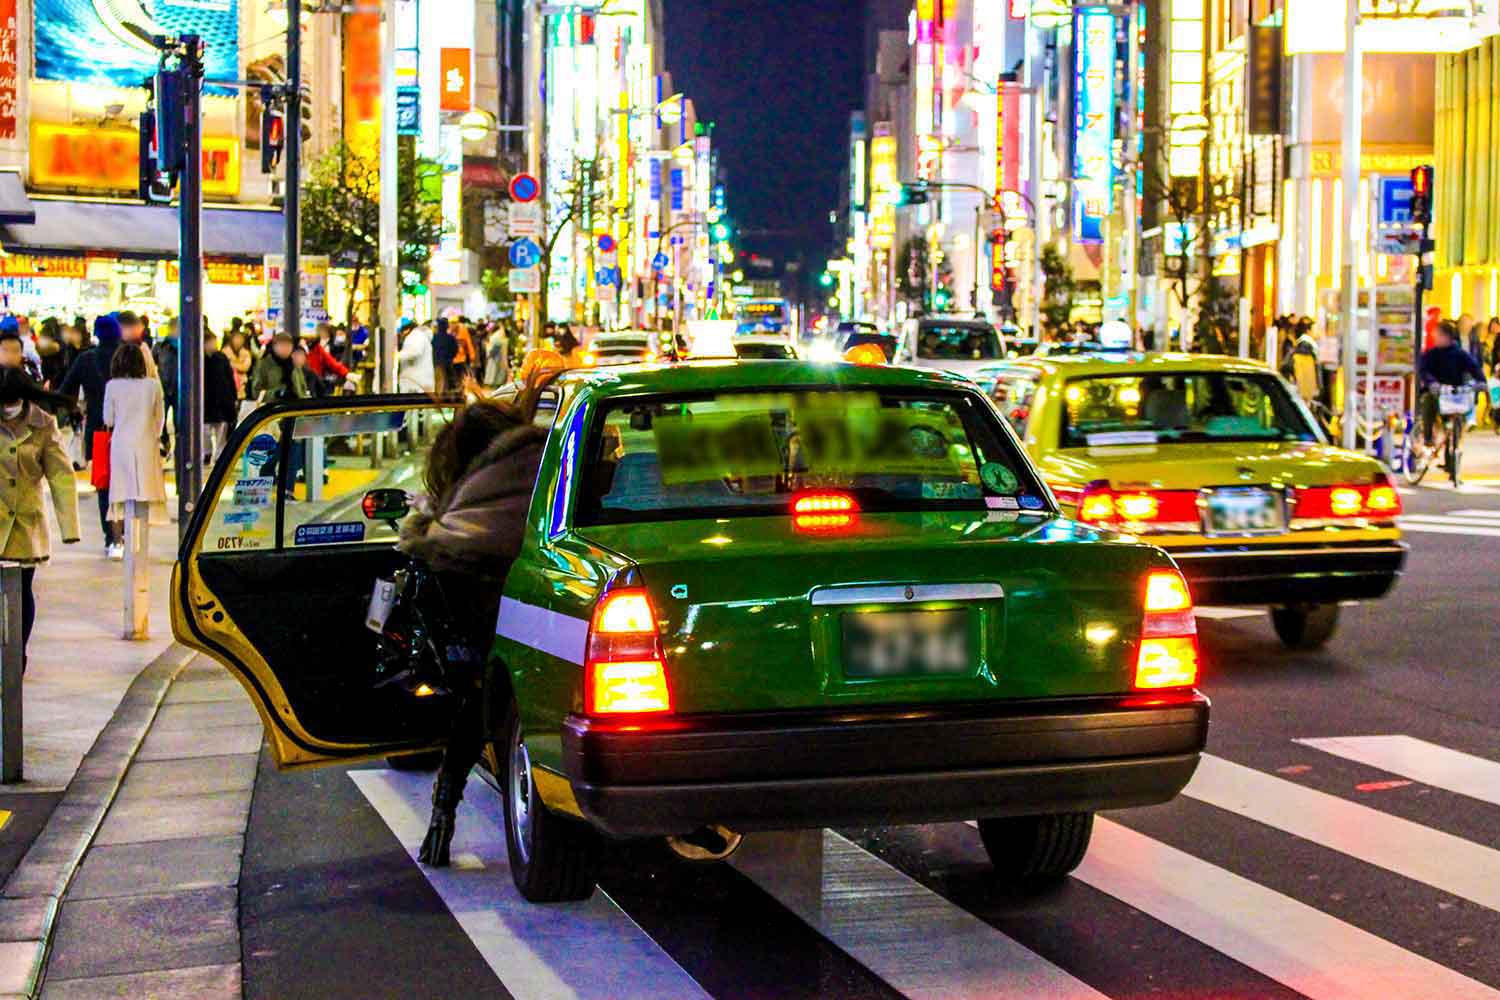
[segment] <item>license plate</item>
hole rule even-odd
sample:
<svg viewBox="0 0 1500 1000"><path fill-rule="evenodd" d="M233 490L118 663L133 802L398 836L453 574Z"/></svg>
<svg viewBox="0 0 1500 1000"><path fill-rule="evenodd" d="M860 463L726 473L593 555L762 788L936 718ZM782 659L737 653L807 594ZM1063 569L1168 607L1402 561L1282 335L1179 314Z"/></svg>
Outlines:
<svg viewBox="0 0 1500 1000"><path fill-rule="evenodd" d="M1213 535L1245 535L1280 532L1284 527L1284 515L1280 497L1272 491L1252 488L1214 490L1209 495L1206 507L1207 533Z"/></svg>
<svg viewBox="0 0 1500 1000"><path fill-rule="evenodd" d="M926 675L959 675L974 672L975 666L972 658L968 610L955 610L848 613L842 616L844 674L850 677L880 677Z"/></svg>

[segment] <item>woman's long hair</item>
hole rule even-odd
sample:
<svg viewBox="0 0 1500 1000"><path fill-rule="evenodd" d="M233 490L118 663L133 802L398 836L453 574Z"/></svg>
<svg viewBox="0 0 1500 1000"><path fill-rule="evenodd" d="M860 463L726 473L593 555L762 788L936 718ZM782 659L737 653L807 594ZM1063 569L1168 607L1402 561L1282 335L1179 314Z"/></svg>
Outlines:
<svg viewBox="0 0 1500 1000"><path fill-rule="evenodd" d="M450 422L437 435L429 451L424 476L424 485L433 502L441 502L467 473L471 466L501 433L533 423L543 391L561 373L550 370L537 373L512 399L497 399L480 395L477 400L458 409Z"/></svg>

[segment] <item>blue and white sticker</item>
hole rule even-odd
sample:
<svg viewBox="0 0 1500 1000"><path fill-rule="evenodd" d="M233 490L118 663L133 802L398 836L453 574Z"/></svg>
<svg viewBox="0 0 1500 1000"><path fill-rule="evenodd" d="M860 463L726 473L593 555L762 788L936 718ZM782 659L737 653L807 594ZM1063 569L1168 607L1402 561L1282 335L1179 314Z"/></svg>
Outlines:
<svg viewBox="0 0 1500 1000"><path fill-rule="evenodd" d="M222 523L227 526L236 525L251 525L257 523L260 517L260 512L256 510L249 510L245 511L234 511L223 514Z"/></svg>
<svg viewBox="0 0 1500 1000"><path fill-rule="evenodd" d="M1029 510L1041 510L1045 508L1045 504L1042 498L1030 495L1024 495L1019 498L1019 505L1022 509Z"/></svg>
<svg viewBox="0 0 1500 1000"><path fill-rule="evenodd" d="M1013 496L985 496L985 502L987 507L992 510L1017 510L1020 504L1017 498Z"/></svg>
<svg viewBox="0 0 1500 1000"><path fill-rule="evenodd" d="M365 524L361 521L323 524L308 524L297 526L293 540L295 546L333 544L363 541L365 534Z"/></svg>

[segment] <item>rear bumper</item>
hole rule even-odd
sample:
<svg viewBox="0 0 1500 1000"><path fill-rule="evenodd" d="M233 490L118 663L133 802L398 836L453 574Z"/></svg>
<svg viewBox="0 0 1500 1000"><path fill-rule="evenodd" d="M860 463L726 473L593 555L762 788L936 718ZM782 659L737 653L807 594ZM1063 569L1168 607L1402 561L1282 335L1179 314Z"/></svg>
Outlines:
<svg viewBox="0 0 1500 1000"><path fill-rule="evenodd" d="M1384 596L1391 588L1404 566L1408 546L1398 541L1283 544L1272 545L1222 544L1167 549L1189 582L1195 602L1202 604L1276 605L1374 599Z"/></svg>
<svg viewBox="0 0 1500 1000"><path fill-rule="evenodd" d="M741 831L843 825L927 822L1129 807L1167 802L1187 784L1206 741L1209 701L1194 691L1161 695L1064 699L987 704L689 717L644 729L570 716L563 729L564 767L582 814L606 832L623 836L681 833L715 822Z"/></svg>

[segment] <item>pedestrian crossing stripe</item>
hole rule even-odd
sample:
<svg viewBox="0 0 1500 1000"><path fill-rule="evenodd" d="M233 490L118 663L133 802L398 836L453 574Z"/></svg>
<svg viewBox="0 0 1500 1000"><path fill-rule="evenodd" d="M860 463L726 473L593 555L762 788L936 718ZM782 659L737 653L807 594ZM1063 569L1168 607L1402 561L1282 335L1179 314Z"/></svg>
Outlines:
<svg viewBox="0 0 1500 1000"><path fill-rule="evenodd" d="M1406 532L1462 535L1480 537L1500 537L1500 510L1480 509L1465 509L1437 514L1407 514L1398 519L1399 526Z"/></svg>
<svg viewBox="0 0 1500 1000"><path fill-rule="evenodd" d="M753 835L728 864L835 947L907 997L1096 1000L1106 995L983 919L831 830ZM1265 885L1100 816L1089 852L1073 878L1312 1000L1351 1000L1374 997L1442 997L1446 1000L1500 1000L1500 990ZM703 997L702 987L601 889L588 902L541 907L524 902L509 881L501 797L487 782L472 782L453 847L455 868L422 871L506 989L519 1000L632 996ZM1184 795L1449 894L1500 911L1500 851L1207 754ZM1298 743L1466 794L1499 787L1500 764L1400 735L1303 739ZM424 832L430 779L418 774L364 769L349 774L413 859Z"/></svg>
<svg viewBox="0 0 1500 1000"><path fill-rule="evenodd" d="M1500 763L1450 749L1404 735L1367 736L1299 739L1294 742L1431 786L1500 806Z"/></svg>

